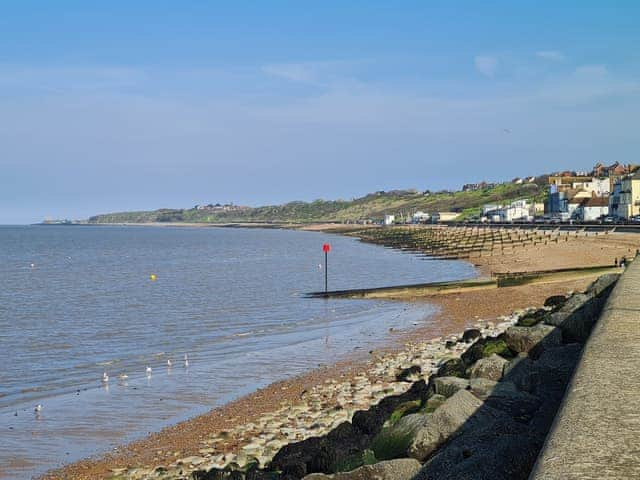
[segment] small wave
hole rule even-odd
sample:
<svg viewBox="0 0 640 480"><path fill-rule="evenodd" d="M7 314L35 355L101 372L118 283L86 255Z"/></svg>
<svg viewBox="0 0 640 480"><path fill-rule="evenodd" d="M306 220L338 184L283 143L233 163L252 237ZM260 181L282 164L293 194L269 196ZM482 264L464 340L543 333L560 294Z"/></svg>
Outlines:
<svg viewBox="0 0 640 480"><path fill-rule="evenodd" d="M120 361L120 359L115 359L106 361L98 362L97 361L96 365L101 366L107 366L112 365Z"/></svg>

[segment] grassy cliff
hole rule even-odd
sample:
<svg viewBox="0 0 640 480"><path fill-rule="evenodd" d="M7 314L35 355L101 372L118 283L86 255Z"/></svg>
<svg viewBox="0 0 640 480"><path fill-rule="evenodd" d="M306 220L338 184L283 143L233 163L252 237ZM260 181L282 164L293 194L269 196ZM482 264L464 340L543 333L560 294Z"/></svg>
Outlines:
<svg viewBox="0 0 640 480"><path fill-rule="evenodd" d="M541 201L545 194L544 181L524 184L503 183L491 188L473 191L449 192L445 191L432 193L412 190L400 190L373 193L353 200L336 200L332 201L318 200L311 202L296 201L280 205L251 208L232 208L226 211L211 209L163 209L151 211L122 212L99 215L90 218L89 223L137 223L160 222L190 222L213 223L246 222L270 222L277 223L286 222L301 223L324 222L338 222L364 220L381 220L385 214L408 215L418 211L430 212L449 211L462 212L461 218L479 214L482 205L489 203L500 203L521 198L534 199Z"/></svg>

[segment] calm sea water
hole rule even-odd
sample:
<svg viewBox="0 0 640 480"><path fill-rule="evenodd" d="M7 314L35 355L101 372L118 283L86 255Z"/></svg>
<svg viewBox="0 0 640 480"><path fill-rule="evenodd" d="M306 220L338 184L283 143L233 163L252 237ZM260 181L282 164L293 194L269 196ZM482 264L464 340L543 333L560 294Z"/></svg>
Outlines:
<svg viewBox="0 0 640 480"><path fill-rule="evenodd" d="M32 226L28 227L0 227L0 350L3 362L0 371L0 478L24 478L87 456L207 410L264 385L336 360L348 353L381 342L390 327L400 329L425 320L434 311L427 306L374 301L304 299L300 294L324 288L322 243L332 243L329 268L330 289L338 289L469 278L475 275L473 267L463 262L425 261L415 256L359 242L350 238L317 233L275 230L194 228ZM100 383L104 371L111 377L107 385ZM189 354L189 368L183 366L183 355ZM36 416L33 406L43 404L43 410ZM126 381L116 378L127 373Z"/></svg>

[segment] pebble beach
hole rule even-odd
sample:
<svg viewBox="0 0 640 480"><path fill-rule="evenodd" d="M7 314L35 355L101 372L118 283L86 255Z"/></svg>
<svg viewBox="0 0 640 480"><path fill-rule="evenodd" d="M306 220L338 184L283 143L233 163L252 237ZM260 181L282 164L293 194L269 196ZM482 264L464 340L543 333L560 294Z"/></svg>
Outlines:
<svg viewBox="0 0 640 480"><path fill-rule="evenodd" d="M369 408L386 396L405 392L411 385L411 381L426 379L446 361L459 356L466 347L460 340L465 329L476 329L484 336L494 336L504 331L528 311L540 307L548 296L583 290L591 280L575 280L568 282L541 284L413 299L418 302L425 301L438 306L437 322L405 332L383 332L388 339L386 347L367 352L357 351L343 361L282 382L278 382L201 416L173 426L135 442L118 448L106 455L72 464L41 477L47 479L113 478L118 479L166 478L190 478L192 472L224 467L243 468L250 464L266 465L283 445L325 434L343 422L350 420L356 411ZM621 235L607 237L607 252L597 243L586 256L572 247L556 245L529 251L527 255L517 257L492 257L477 266L487 272L499 270L516 269L520 266L542 269L559 258L565 264L603 264L612 255L621 255L635 246L635 239ZM421 370L399 376L405 369L418 364ZM604 242L603 238L586 240L587 242Z"/></svg>

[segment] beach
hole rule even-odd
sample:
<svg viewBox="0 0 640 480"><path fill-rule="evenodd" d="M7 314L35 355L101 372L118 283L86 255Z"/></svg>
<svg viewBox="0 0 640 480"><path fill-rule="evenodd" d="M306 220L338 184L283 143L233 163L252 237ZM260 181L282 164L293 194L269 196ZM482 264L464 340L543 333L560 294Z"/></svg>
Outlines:
<svg viewBox="0 0 640 480"><path fill-rule="evenodd" d="M85 479L104 478L128 468L139 467L142 479L147 468L151 473L156 466L175 464L176 460L185 459L195 462L193 468L206 462L225 462L221 455L235 455L237 461L239 452L250 452L256 438L266 433L255 426L260 419L283 416L283 407L295 413L284 418L294 425L296 416L305 419L306 408L295 408L306 403L305 397L320 385L350 384L381 385L388 389L399 388L381 374L380 365L392 357L401 360L419 344L440 346L449 337L459 336L465 329L475 326L487 329L504 328L506 319L515 311L541 306L547 297L583 289L594 279L584 279L527 285L488 290L446 294L411 299L416 302L427 302L438 307L437 322L405 332L379 332L386 338L386 346L372 351L355 351L341 362L268 386L205 414L154 433L143 439L118 448L106 455L77 462L47 474L43 478ZM578 242L556 243L523 250L514 255L510 253L473 259L473 263L486 275L494 273L612 264L615 258L631 257L640 244L634 235L611 234L585 237ZM322 401L317 405L320 412L333 411L340 403L336 396L326 395L326 389L321 389ZM271 438L273 449L299 437L289 438ZM332 425L312 426L320 432ZM370 394L367 401L372 402L381 397ZM343 420L342 413L336 420Z"/></svg>

